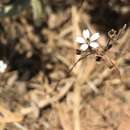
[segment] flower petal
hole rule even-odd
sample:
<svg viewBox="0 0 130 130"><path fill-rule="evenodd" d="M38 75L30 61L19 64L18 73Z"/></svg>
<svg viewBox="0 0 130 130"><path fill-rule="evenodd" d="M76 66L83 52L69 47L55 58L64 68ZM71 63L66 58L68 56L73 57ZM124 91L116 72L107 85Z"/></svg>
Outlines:
<svg viewBox="0 0 130 130"><path fill-rule="evenodd" d="M94 41L98 39L100 36L100 34L99 33L95 33L90 37L90 41Z"/></svg>
<svg viewBox="0 0 130 130"><path fill-rule="evenodd" d="M0 62L0 73L6 72L5 71L7 67L7 63L6 65L1 59Z"/></svg>
<svg viewBox="0 0 130 130"><path fill-rule="evenodd" d="M85 39L83 37L79 36L77 36L75 40L75 42L80 43L80 44L85 43Z"/></svg>
<svg viewBox="0 0 130 130"><path fill-rule="evenodd" d="M90 37L90 33L88 29L84 30L83 31L83 37L86 39Z"/></svg>
<svg viewBox="0 0 130 130"><path fill-rule="evenodd" d="M96 42L91 42L90 45L91 47L95 49L95 48L99 47L99 44Z"/></svg>
<svg viewBox="0 0 130 130"><path fill-rule="evenodd" d="M82 44L80 47L81 50L83 51L87 50L88 46L87 44Z"/></svg>

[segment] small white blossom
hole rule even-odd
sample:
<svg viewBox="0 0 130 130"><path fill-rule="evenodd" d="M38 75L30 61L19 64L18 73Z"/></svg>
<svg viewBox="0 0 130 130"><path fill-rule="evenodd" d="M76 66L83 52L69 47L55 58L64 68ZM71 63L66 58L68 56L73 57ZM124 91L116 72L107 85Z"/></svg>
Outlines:
<svg viewBox="0 0 130 130"><path fill-rule="evenodd" d="M4 73L7 67L7 63L6 65L1 59L0 62L0 73Z"/></svg>
<svg viewBox="0 0 130 130"><path fill-rule="evenodd" d="M81 44L80 49L83 51L87 50L89 46L90 47L95 49L100 46L99 45L96 41L100 36L100 34L99 33L95 33L91 35L90 36L90 32L87 28L86 30L83 30L82 35L84 36L77 36L75 40L77 43Z"/></svg>

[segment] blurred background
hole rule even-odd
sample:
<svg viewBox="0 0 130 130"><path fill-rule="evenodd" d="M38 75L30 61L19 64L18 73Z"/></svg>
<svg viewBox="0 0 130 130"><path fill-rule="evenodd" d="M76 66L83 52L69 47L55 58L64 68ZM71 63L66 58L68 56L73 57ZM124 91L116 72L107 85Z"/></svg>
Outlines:
<svg viewBox="0 0 130 130"><path fill-rule="evenodd" d="M0 130L87 130L130 130L130 81L130 29L129 25L130 21L130 0L0 0L0 59L6 63L8 67L5 73L0 74ZM98 42L102 46L106 46L108 39L108 32L112 29L118 30L122 28L125 23L127 27L118 40L113 42L113 46L106 54L109 58L108 62L113 61L114 65L120 70L121 76L113 69L109 69L104 62L96 62L94 54L93 55L82 61L81 60L69 75L68 71L80 56L76 54L76 50L79 46L74 41L75 37L82 34L82 29L90 29L92 33L99 32L101 36ZM59 85L56 85L59 80Z"/></svg>

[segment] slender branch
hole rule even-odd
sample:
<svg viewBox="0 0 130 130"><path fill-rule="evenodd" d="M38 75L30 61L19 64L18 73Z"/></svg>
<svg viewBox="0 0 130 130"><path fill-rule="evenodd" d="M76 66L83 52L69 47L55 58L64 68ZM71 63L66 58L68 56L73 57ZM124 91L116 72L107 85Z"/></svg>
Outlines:
<svg viewBox="0 0 130 130"><path fill-rule="evenodd" d="M79 58L72 66L68 71L66 76L58 80L55 86L56 89L57 85L58 87L61 80L62 80L71 73L74 68L80 61L84 59L88 56L92 54L93 53L89 53Z"/></svg>
<svg viewBox="0 0 130 130"><path fill-rule="evenodd" d="M81 57L74 63L70 69L69 68L68 74L70 74L74 68L80 61L84 59L88 56L92 54L93 53L88 53L90 54L87 54Z"/></svg>

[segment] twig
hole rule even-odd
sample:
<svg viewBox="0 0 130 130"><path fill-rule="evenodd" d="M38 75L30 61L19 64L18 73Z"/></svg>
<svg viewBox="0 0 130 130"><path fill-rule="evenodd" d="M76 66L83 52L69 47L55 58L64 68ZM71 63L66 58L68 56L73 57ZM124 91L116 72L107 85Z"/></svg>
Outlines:
<svg viewBox="0 0 130 130"><path fill-rule="evenodd" d="M76 84L75 86L74 95L73 103L74 101L73 110L74 124L74 130L80 130L80 102L81 98L80 100L81 96L80 98L81 94L80 96L81 92L79 91L81 91L80 86L80 84Z"/></svg>
<svg viewBox="0 0 130 130"><path fill-rule="evenodd" d="M68 114L69 109L68 106L67 108L65 104L63 104L57 103L53 106L57 108L56 109L58 112L59 118L62 126L64 130L72 130L72 126L71 117L69 113Z"/></svg>
<svg viewBox="0 0 130 130"><path fill-rule="evenodd" d="M56 102L62 99L68 92L72 87L74 82L74 79L71 79L71 81L69 81L61 91L62 92L58 92L60 93L51 98L49 98L43 101L38 104L40 108L43 108L54 103L55 102Z"/></svg>
<svg viewBox="0 0 130 130"><path fill-rule="evenodd" d="M27 130L25 127L20 124L16 122L12 123L18 128L21 130Z"/></svg>
<svg viewBox="0 0 130 130"><path fill-rule="evenodd" d="M23 117L22 115L17 113L13 113L6 109L3 105L4 104L0 104L0 113L2 114L2 118L0 115L0 123L5 123L18 122L22 121Z"/></svg>

